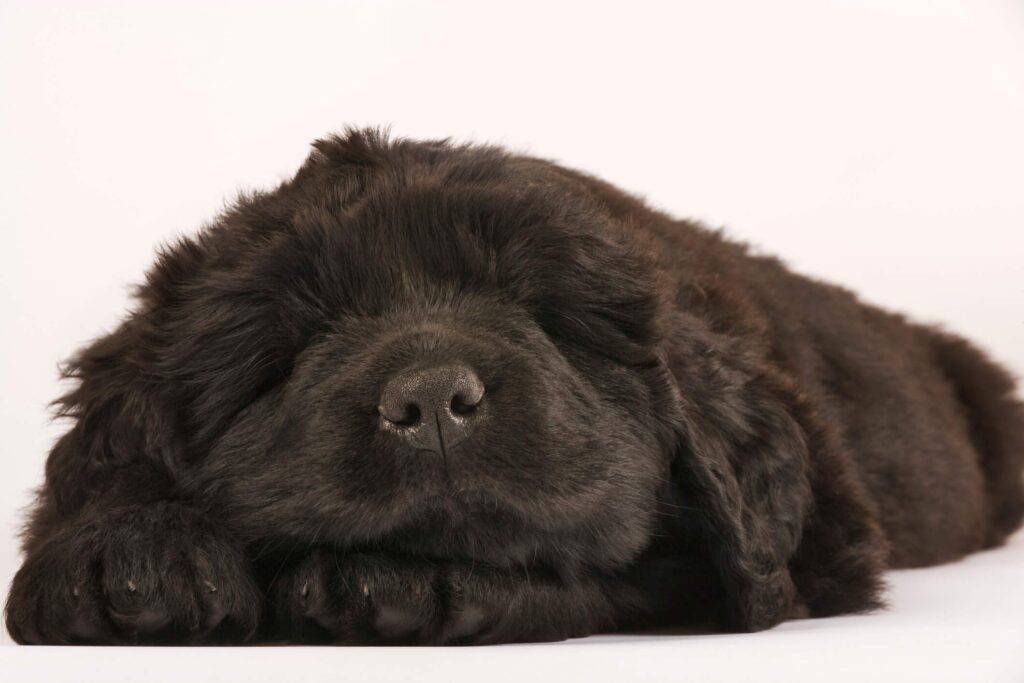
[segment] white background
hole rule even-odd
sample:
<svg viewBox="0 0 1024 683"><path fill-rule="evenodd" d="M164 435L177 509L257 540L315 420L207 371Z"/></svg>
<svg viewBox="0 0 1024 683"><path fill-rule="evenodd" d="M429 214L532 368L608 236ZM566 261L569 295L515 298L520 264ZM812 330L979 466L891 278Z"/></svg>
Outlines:
<svg viewBox="0 0 1024 683"><path fill-rule="evenodd" d="M947 1L615 3L358 2L354 3L0 2L0 547L0 585L5 585L19 562L14 537L29 489L39 483L46 451L61 427L48 423L47 402L59 394L55 365L84 342L115 325L157 244L200 226L240 189L271 186L296 170L312 140L346 124L392 124L395 134L498 142L598 174L681 216L697 217L785 258L796 269L851 286L867 299L969 335L1020 375L1024 357L1024 4L1010 1ZM1009 547L952 566L894 575L893 610L882 615L796 623L756 636L592 639L564 645L462 650L205 650L187 657L179 650L121 652L3 648L0 656L19 676L132 677L133 666L169 679L225 676L236 665L269 678L298 665L298 673L356 679L472 675L480 669L501 677L554 676L685 678L819 679L824 665L836 676L936 680L1024 680L1024 534Z"/></svg>

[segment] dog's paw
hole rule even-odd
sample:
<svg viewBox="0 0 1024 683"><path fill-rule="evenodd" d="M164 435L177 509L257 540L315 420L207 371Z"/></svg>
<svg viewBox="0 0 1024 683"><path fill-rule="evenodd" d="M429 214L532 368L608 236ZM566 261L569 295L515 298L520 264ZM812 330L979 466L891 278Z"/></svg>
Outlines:
<svg viewBox="0 0 1024 683"><path fill-rule="evenodd" d="M296 566L282 573L271 587L277 623L282 635L293 641L305 642L376 643L413 643L430 642L436 635L445 615L444 599L437 590L442 567L427 561L364 553L337 554L325 549L315 549Z"/></svg>
<svg viewBox="0 0 1024 683"><path fill-rule="evenodd" d="M13 581L6 609L8 630L17 642L31 644L92 643L150 643L240 641L251 638L258 624L261 600L241 550L192 509L176 504L162 503L153 505L130 507L59 531L28 557Z"/></svg>
<svg viewBox="0 0 1024 683"><path fill-rule="evenodd" d="M591 632L596 626L607 625L606 602L597 587L580 585L566 586L553 577L517 569L506 569L471 563L454 563L417 558L359 553L336 554L324 549L314 550L294 568L280 573L272 588L278 626L283 637L298 642L429 644L473 644L559 640Z"/></svg>
<svg viewBox="0 0 1024 683"><path fill-rule="evenodd" d="M444 581L448 609L445 620L436 641L448 644L497 644L501 643L558 641L589 634L612 624L612 608L596 583L586 582L567 582L554 573L538 567L531 570L524 568L483 567L459 563L449 566Z"/></svg>

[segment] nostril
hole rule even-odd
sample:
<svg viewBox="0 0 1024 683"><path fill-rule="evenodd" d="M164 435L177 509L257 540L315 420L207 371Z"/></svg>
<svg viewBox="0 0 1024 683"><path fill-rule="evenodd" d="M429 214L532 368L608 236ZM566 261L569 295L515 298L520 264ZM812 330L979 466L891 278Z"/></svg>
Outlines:
<svg viewBox="0 0 1024 683"><path fill-rule="evenodd" d="M450 406L451 412L456 415L465 416L469 416L476 412L480 401L472 402L460 393L455 395L451 401Z"/></svg>
<svg viewBox="0 0 1024 683"><path fill-rule="evenodd" d="M398 426L405 427L410 427L415 425L420 421L421 415L421 409L416 403L406 403L402 408L400 413L391 412L386 410L383 406L378 406L378 411L384 419Z"/></svg>
<svg viewBox="0 0 1024 683"><path fill-rule="evenodd" d="M421 417L421 411L418 405L414 403L409 403L405 405L405 410L403 419L400 420L396 423L403 426L411 426L417 423Z"/></svg>

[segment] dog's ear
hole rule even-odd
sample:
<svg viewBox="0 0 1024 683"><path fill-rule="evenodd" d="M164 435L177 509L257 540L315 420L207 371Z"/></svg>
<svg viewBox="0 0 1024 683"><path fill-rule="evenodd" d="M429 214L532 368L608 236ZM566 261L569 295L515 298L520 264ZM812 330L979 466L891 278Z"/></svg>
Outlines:
<svg viewBox="0 0 1024 683"><path fill-rule="evenodd" d="M171 486L181 465L202 456L220 432L264 391L287 378L295 356L314 333L320 317L307 283L289 275L300 255L287 248L288 238L256 197L238 205L221 222L199 237L183 239L163 250L144 285L138 288L136 308L118 329L79 351L63 368L64 377L76 383L56 404L59 416L75 420L70 430L55 444L47 464L47 489L59 514L70 514L131 468L133 480L149 476ZM301 272L314 277L310 267Z"/></svg>
<svg viewBox="0 0 1024 683"><path fill-rule="evenodd" d="M183 463L271 382L288 373L279 360L289 358L285 349L294 342L297 326L269 313L279 309L269 302L269 292L253 292L241 284L252 279L241 277L229 266L211 270L216 250L206 241L188 239L166 249L144 285L138 289L138 307L116 330L85 347L61 368L65 379L75 382L73 388L56 402L58 416L74 420L70 430L56 443L47 462L47 490L58 514L68 515L127 475L136 483L137 494L170 488Z"/></svg>
<svg viewBox="0 0 1024 683"><path fill-rule="evenodd" d="M676 418L677 450L673 464L673 477L688 501L687 507L699 510L698 527L724 590L725 604L720 616L721 626L732 630L753 631L768 628L803 611L788 566L799 545L812 500L807 441L788 401L794 398L779 379L766 370L744 365L742 356L717 347L712 337L698 338L689 332L675 335L668 365L678 385L679 410Z"/></svg>
<svg viewBox="0 0 1024 683"><path fill-rule="evenodd" d="M165 407L162 386L145 382L138 364L138 349L129 321L114 332L97 340L77 354L62 367L63 378L76 382L74 388L55 402L58 417L74 420L72 426L54 445L46 464L46 483L39 515L55 514L62 517L76 513L86 502L130 469L137 483L129 493L143 499L149 490L166 488L169 474L180 457L181 447L174 412Z"/></svg>
<svg viewBox="0 0 1024 683"><path fill-rule="evenodd" d="M309 259L331 248L331 230L320 228L319 220L363 189L367 175L386 153L387 137L380 132L348 130L344 135L321 141L296 177L273 192L244 195L213 224L194 238L184 238L165 248L136 295L137 307L118 329L82 350L64 366L64 376L77 384L57 402L58 415L75 420L70 430L55 445L48 460L46 492L57 514L70 514L130 468L133 481L147 476L171 486L182 463L200 456L233 418L264 391L288 377L293 359L325 321L324 306L336 311L344 294L330 284L331 258Z"/></svg>

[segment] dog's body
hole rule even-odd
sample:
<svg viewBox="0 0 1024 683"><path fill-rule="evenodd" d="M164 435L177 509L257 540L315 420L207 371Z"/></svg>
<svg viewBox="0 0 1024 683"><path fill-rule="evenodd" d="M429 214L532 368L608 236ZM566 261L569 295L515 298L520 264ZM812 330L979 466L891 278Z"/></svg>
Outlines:
<svg viewBox="0 0 1024 683"><path fill-rule="evenodd" d="M208 230L167 250L140 292L140 307L120 329L84 350L68 370L80 383L61 403L75 426L55 445L7 607L7 626L18 642L242 641L258 635L299 641L460 643L555 639L617 628L711 623L732 630L762 630L788 618L870 610L880 604L880 576L885 567L936 564L1003 541L1024 515L1024 420L1009 377L964 341L860 303L845 290L809 280L691 223L676 221L592 177L492 148L386 140L370 132L323 141L294 179L272 193L246 198Z"/></svg>

